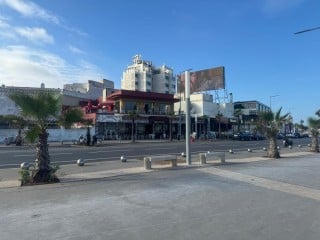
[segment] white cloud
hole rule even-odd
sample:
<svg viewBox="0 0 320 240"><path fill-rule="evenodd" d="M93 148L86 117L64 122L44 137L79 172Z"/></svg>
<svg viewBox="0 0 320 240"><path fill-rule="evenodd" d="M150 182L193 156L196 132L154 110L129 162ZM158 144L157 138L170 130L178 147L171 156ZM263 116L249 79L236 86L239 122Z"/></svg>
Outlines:
<svg viewBox="0 0 320 240"><path fill-rule="evenodd" d="M47 32L44 28L33 28L27 27L21 28L23 27L17 27L19 28L15 28L15 30L20 36L24 37L33 42L38 42L40 41L46 43L52 43L54 42L54 38L50 35Z"/></svg>
<svg viewBox="0 0 320 240"><path fill-rule="evenodd" d="M70 45L69 46L69 50L74 53L79 54L83 54L86 53L82 50L74 46Z"/></svg>
<svg viewBox="0 0 320 240"><path fill-rule="evenodd" d="M15 40L17 41L19 40L19 36L29 40L36 43L42 42L47 43L54 43L54 39L53 36L49 35L46 30L47 29L35 27L17 27L9 25L5 20L0 20L0 37L7 39Z"/></svg>
<svg viewBox="0 0 320 240"><path fill-rule="evenodd" d="M0 0L0 4L3 4L18 12L24 16L29 17L36 17L52 22L56 24L59 24L60 22L59 18L56 16L47 12L47 11L36 4L32 2L28 1L18 0Z"/></svg>
<svg viewBox="0 0 320 240"><path fill-rule="evenodd" d="M0 5L4 5L16 11L22 15L22 16L32 18L38 18L55 24L70 32L75 33L81 36L87 36L87 33L84 32L80 30L69 26L64 23L63 19L55 15L50 13L36 4L30 1L24 0L0 0Z"/></svg>
<svg viewBox="0 0 320 240"><path fill-rule="evenodd" d="M97 67L87 62L82 62L77 65L68 63L61 57L45 51L40 51L22 46L8 46L8 47L0 49L0 72L1 80L0 84L31 87L39 87L41 83L45 83L46 87L62 88L64 83L85 82L90 79L97 80L103 76L102 71Z"/></svg>
<svg viewBox="0 0 320 240"><path fill-rule="evenodd" d="M11 31L11 28L9 24L5 21L1 19L0 20L0 38L2 38L14 40L16 39L16 35L15 32Z"/></svg>

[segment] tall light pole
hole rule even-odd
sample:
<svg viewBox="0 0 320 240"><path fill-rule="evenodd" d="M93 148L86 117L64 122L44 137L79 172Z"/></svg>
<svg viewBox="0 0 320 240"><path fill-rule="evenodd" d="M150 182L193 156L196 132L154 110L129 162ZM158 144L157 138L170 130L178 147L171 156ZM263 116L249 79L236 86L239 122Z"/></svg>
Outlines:
<svg viewBox="0 0 320 240"><path fill-rule="evenodd" d="M186 118L185 122L186 124L186 138L185 136L186 142L186 163L187 165L191 165L191 160L190 141L190 126L191 122L190 115L190 72L191 71L187 70L185 72L185 92L186 110Z"/></svg>
<svg viewBox="0 0 320 240"><path fill-rule="evenodd" d="M272 102L272 98L280 96L281 95L271 95L273 96L269 96L270 100L269 105L271 111Z"/></svg>

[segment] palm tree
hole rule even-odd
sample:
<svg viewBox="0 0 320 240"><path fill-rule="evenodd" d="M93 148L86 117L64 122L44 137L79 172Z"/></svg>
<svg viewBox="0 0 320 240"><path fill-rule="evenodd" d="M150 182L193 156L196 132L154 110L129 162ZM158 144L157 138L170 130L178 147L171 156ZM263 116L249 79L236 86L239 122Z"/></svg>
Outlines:
<svg viewBox="0 0 320 240"><path fill-rule="evenodd" d="M56 177L52 179L52 175L53 167L50 163L50 157L48 149L48 135L47 128L48 122L58 118L59 117L61 104L60 103L60 98L53 94L49 93L40 93L35 95L19 94L14 94L9 97L22 109L22 114L25 118L33 121L33 124L27 134L27 135L32 136L36 135L38 139L38 143L36 145L36 157L33 172L32 170L31 181L34 183L41 183L48 182L59 181ZM69 121L70 117L65 116L63 121L66 125ZM71 117L72 121L78 120ZM66 113L67 115L71 113Z"/></svg>
<svg viewBox="0 0 320 240"><path fill-rule="evenodd" d="M311 129L312 138L311 143L311 151L314 152L319 152L319 143L318 138L319 134L320 122L320 118L315 118L311 117L309 118L308 119L308 124ZM320 117L320 111L319 109L316 113L316 115Z"/></svg>
<svg viewBox="0 0 320 240"><path fill-rule="evenodd" d="M132 110L134 111L129 111L128 117L131 119L131 140L133 144L135 141L135 119L140 115L138 115L136 110Z"/></svg>
<svg viewBox="0 0 320 240"><path fill-rule="evenodd" d="M218 112L216 116L216 118L218 121L218 135L220 139L221 137L221 122L223 115L222 113Z"/></svg>
<svg viewBox="0 0 320 240"><path fill-rule="evenodd" d="M242 112L243 106L242 105L238 106L237 108L235 108L234 112L234 116L237 117L238 126L236 127L238 128L237 131L240 132L240 128L242 119L241 119L243 114L243 110Z"/></svg>
<svg viewBox="0 0 320 240"><path fill-rule="evenodd" d="M268 111L259 113L259 117L257 126L260 131L265 134L265 135L269 142L268 157L273 158L280 158L280 154L277 145L277 136L282 125L287 119L289 115L289 113L282 115L281 114L282 107L276 112Z"/></svg>

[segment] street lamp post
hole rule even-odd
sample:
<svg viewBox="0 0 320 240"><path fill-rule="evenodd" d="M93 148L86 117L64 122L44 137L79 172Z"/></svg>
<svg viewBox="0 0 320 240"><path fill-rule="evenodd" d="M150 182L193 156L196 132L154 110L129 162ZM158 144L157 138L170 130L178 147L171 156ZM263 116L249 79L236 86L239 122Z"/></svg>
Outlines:
<svg viewBox="0 0 320 240"><path fill-rule="evenodd" d="M271 111L272 102L272 98L280 96L281 95L273 95L269 97L270 99L269 106Z"/></svg>
<svg viewBox="0 0 320 240"><path fill-rule="evenodd" d="M190 72L191 71L187 70L185 72L185 89L186 113L186 121L185 119L186 125L186 138L185 136L186 142L186 163L187 165L191 165L191 160L190 141L190 122L191 124L190 117Z"/></svg>

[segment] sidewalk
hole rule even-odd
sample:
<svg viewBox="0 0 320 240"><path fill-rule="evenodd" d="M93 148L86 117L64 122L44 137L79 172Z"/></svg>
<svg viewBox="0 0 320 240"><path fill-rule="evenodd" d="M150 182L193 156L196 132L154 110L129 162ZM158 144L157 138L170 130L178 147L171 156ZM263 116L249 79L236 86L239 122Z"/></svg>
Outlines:
<svg viewBox="0 0 320 240"><path fill-rule="evenodd" d="M61 165L57 173L61 183L87 180L112 177L130 174L136 174L156 171L167 167L169 165L156 164L154 169L150 170L145 170L143 161L136 159L128 159L127 162L122 162L118 160L103 162L88 162L83 166L81 167L76 164ZM274 160L266 157L265 158L266 152L259 150L251 152L236 152L233 154L226 152L226 165L231 164L250 163L250 162ZM0 169L0 188L20 187L19 174L19 168L12 168L8 169ZM178 155L178 169L183 168L202 167L210 165L220 165L220 161L211 161L204 165L200 165L198 159L198 155L192 155L192 165L187 165L184 158ZM309 152L307 147L303 148L281 149L281 157L290 158L305 156L307 156L314 153ZM276 160L281 161L281 158Z"/></svg>

